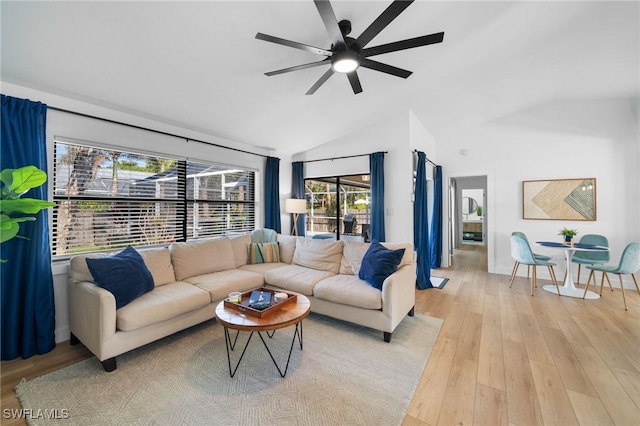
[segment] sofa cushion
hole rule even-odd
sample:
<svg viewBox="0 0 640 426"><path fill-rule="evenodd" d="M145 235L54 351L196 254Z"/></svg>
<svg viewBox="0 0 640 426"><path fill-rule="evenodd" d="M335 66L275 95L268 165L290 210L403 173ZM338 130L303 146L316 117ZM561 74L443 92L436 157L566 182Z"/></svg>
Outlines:
<svg viewBox="0 0 640 426"><path fill-rule="evenodd" d="M168 247L155 248L138 250L154 279L155 286L161 285L176 281ZM71 258L70 263L69 276L73 282L82 282L84 281L93 282L93 277L87 266L86 258L105 258L113 255L113 253L91 253L89 254L77 255Z"/></svg>
<svg viewBox="0 0 640 426"><path fill-rule="evenodd" d="M204 274L232 269L235 269L236 262L234 257L234 253L229 238L221 238L175 243L171 245L171 256L176 278L179 281L184 281L186 278Z"/></svg>
<svg viewBox="0 0 640 426"><path fill-rule="evenodd" d="M279 243L280 247L280 256L281 262L291 264L292 262L296 247L296 242L299 237L294 236L284 235L278 234L277 239Z"/></svg>
<svg viewBox="0 0 640 426"><path fill-rule="evenodd" d="M227 237L230 243L233 251L235 262L235 267L238 268L242 266L247 264L247 247L251 242L251 234L244 234L242 235Z"/></svg>
<svg viewBox="0 0 640 426"><path fill-rule="evenodd" d="M239 269L256 273L260 274L262 277L268 271L279 267L289 265L285 263L281 262L279 263L273 263L251 264L245 265L240 268Z"/></svg>
<svg viewBox="0 0 640 426"><path fill-rule="evenodd" d="M89 254L82 254L74 256L71 258L69 266L69 276L73 282L94 282L94 279L87 265L86 258L105 258L113 255L113 253L91 253Z"/></svg>
<svg viewBox="0 0 640 426"><path fill-rule="evenodd" d="M313 296L320 299L339 304L348 305L366 309L382 309L382 292L374 288L366 282L353 275L337 275L318 282L313 289Z"/></svg>
<svg viewBox="0 0 640 426"><path fill-rule="evenodd" d="M196 310L211 303L209 294L193 285L182 282L174 282L156 288L152 291L141 296L116 312L116 328L123 331L129 331L170 319L182 314Z"/></svg>
<svg viewBox="0 0 640 426"><path fill-rule="evenodd" d="M142 257L132 246L129 246L122 251L112 256L101 258L87 258L86 263L93 277L93 281L99 286L109 291L114 295L116 303L116 309L122 308L138 297L150 291L154 288L154 280Z"/></svg>
<svg viewBox="0 0 640 426"><path fill-rule="evenodd" d="M248 247L248 253L247 264L273 263L280 263L280 257L279 242L269 242L267 243L250 243Z"/></svg>
<svg viewBox="0 0 640 426"><path fill-rule="evenodd" d="M264 275L264 280L266 284L280 288L297 292L309 296L313 295L313 287L320 281L335 275L334 273L327 271L323 271L312 269L297 265L288 265L266 271Z"/></svg>
<svg viewBox="0 0 640 426"><path fill-rule="evenodd" d="M157 248L141 250L139 252L153 277L155 287L166 284L176 282L173 266L171 262L171 257L169 249L166 247L160 247L162 248Z"/></svg>
<svg viewBox="0 0 640 426"><path fill-rule="evenodd" d="M348 241L344 241L343 254L340 267L340 274L353 275L358 275L363 258L370 245L369 243ZM398 268L414 262L414 253L412 245L408 243L391 243L383 242L382 245L390 250L405 249L404 254Z"/></svg>
<svg viewBox="0 0 640 426"><path fill-rule="evenodd" d="M296 249L294 254L292 263L298 265L322 271L329 271L335 274L339 273L343 247L342 241L336 241L316 240L308 238L299 238L296 242Z"/></svg>
<svg viewBox="0 0 640 426"><path fill-rule="evenodd" d="M262 286L264 282L262 275L249 271L238 269L229 270L206 274L188 278L185 281L209 292L211 302L217 302L227 297L230 292L238 291L243 292Z"/></svg>
<svg viewBox="0 0 640 426"><path fill-rule="evenodd" d="M358 275L362 259L369 247L369 243L349 241L345 241L343 248L343 256L341 260L340 274L347 275Z"/></svg>
<svg viewBox="0 0 640 426"><path fill-rule="evenodd" d="M358 276L374 287L381 290L385 279L390 275L395 272L403 257L405 250L404 248L396 250L390 250L380 244L377 240L373 240L362 261Z"/></svg>

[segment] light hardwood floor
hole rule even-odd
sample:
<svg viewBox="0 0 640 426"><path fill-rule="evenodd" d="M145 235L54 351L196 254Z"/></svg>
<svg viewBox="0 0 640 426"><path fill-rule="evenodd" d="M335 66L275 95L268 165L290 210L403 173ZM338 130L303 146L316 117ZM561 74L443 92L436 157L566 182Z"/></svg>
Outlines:
<svg viewBox="0 0 640 426"><path fill-rule="evenodd" d="M517 277L511 290L508 285L509 276L486 273L486 247L478 245L466 245L455 253L453 267L436 271L437 275L450 278L444 289L417 291L416 312L444 319L444 324L404 420L404 426L475 425L640 425L640 296L634 291L626 291L629 311L625 312L620 291L610 292L606 287L600 300L584 300L556 296L537 287L534 298L529 295L529 284L525 277ZM1 425L21 425L24 421L3 418L6 409L20 409L13 387L23 378L34 378L92 356L82 345L72 346L63 341L48 355L2 362ZM540 285L550 283L540 279Z"/></svg>
<svg viewBox="0 0 640 426"><path fill-rule="evenodd" d="M612 293L605 285L602 299L586 300L558 296L542 290L541 285L551 283L541 279L532 298L529 281L524 277L517 278L509 289L509 276L487 273L486 247L477 245L465 245L454 254L454 267L438 270L436 275L450 278L444 289L417 291L416 311L445 320L441 331L403 423L407 426L444 425L640 425L640 297L635 290L626 290L628 311L624 310L622 296L618 288Z"/></svg>

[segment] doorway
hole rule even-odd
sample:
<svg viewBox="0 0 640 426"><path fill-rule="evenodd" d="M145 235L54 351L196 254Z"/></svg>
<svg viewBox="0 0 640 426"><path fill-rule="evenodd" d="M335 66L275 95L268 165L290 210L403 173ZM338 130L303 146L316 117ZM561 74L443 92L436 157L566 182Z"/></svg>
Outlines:
<svg viewBox="0 0 640 426"><path fill-rule="evenodd" d="M490 210L488 206L487 175L478 175L476 176L468 176L450 177L449 184L449 227L448 232L449 248L448 255L451 263L456 250L471 249L475 246L481 245L486 247L489 253L489 228Z"/></svg>

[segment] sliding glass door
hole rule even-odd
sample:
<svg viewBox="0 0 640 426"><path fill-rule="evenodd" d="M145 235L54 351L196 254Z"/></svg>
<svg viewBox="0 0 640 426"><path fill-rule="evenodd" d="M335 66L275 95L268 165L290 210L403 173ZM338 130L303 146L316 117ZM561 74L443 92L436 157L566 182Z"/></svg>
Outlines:
<svg viewBox="0 0 640 426"><path fill-rule="evenodd" d="M369 175L360 175L325 177L305 180L305 190L308 206L306 225L306 235L313 238L322 239L368 241L368 235L370 220L370 194Z"/></svg>

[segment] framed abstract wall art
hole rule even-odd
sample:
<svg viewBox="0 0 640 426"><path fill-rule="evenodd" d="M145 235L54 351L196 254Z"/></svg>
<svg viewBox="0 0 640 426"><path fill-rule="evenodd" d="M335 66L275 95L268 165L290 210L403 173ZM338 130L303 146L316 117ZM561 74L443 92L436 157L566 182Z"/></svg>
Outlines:
<svg viewBox="0 0 640 426"><path fill-rule="evenodd" d="M596 221L596 178L578 178L576 179L566 179L544 180L523 181L523 219L546 220Z"/></svg>

